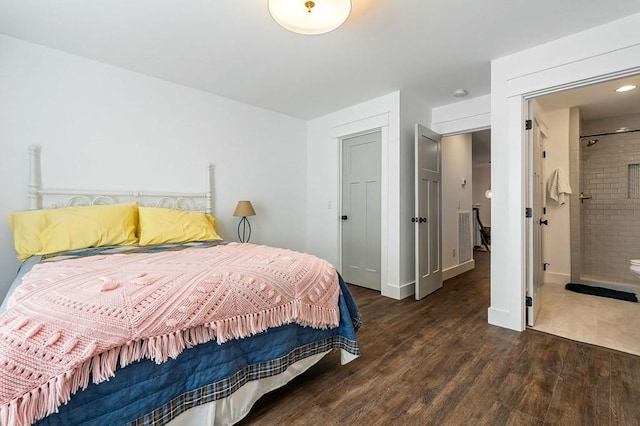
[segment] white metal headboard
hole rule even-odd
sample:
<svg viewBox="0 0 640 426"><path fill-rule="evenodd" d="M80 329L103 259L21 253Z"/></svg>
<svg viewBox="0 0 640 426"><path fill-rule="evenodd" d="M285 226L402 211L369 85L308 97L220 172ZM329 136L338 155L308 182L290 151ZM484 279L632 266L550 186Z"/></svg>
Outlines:
<svg viewBox="0 0 640 426"><path fill-rule="evenodd" d="M45 208L52 208L106 204L111 204L136 201L141 205L148 206L170 208L179 210L202 211L211 214L213 210L212 181L213 175L213 164L207 164L207 170L206 193L169 193L149 191L113 191L95 190L59 189L43 188L42 183L40 155L41 146L32 144L29 148L29 182L28 187L29 209L33 210ZM44 206L45 198L50 201L50 205Z"/></svg>

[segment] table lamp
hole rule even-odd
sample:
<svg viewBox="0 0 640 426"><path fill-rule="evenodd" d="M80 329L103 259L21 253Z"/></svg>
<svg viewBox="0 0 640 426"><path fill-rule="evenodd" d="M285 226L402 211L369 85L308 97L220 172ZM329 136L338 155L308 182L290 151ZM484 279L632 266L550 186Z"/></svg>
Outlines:
<svg viewBox="0 0 640 426"><path fill-rule="evenodd" d="M251 227L247 216L255 216L256 213L250 201L239 201L232 216L242 217L239 223L238 228L238 236L240 243L249 242L250 237L251 233Z"/></svg>

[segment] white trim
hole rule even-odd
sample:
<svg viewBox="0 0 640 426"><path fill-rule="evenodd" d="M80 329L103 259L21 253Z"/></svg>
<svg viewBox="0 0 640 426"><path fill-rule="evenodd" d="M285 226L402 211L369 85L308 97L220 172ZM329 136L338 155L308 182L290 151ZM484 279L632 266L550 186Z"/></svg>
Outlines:
<svg viewBox="0 0 640 426"><path fill-rule="evenodd" d="M449 136L461 133L467 133L479 130L490 128L491 122L491 95L486 95L464 101L435 108L432 110L432 122L429 127L434 131L444 136Z"/></svg>
<svg viewBox="0 0 640 426"><path fill-rule="evenodd" d="M337 190L339 211L342 211L342 159L342 140L348 138L369 133L380 132L381 136L381 216L380 279L381 294L386 296L389 291L388 274L388 241L389 217L388 213L389 203L388 197L389 185L389 112L332 127L332 141L337 148L338 168ZM339 270L343 270L342 259L342 227L337 217L338 255Z"/></svg>
<svg viewBox="0 0 640 426"><path fill-rule="evenodd" d="M335 139L342 139L348 137L374 132L383 127L389 127L389 112L384 113L364 118L354 121L334 126L331 130L331 137Z"/></svg>
<svg viewBox="0 0 640 426"><path fill-rule="evenodd" d="M451 267L443 270L442 277L443 281L447 280L463 273L471 270L475 268L475 258L465 262Z"/></svg>
<svg viewBox="0 0 640 426"><path fill-rule="evenodd" d="M489 113L484 113L471 117L467 117L458 122L450 122L434 124L432 130L444 136L451 136L462 133L467 133L490 128L491 114ZM461 131L459 127L463 127L465 130Z"/></svg>
<svg viewBox="0 0 640 426"><path fill-rule="evenodd" d="M629 56L636 55L640 56L640 44L617 51L599 55L571 63L561 65L535 73L510 79L507 84L507 92L510 96L519 95L529 98L599 83L628 76L636 75L640 72L640 68L635 61L629 60ZM589 67L602 68L602 74L597 75L592 73ZM602 62L607 62L603 67ZM622 69L616 69L619 65Z"/></svg>
<svg viewBox="0 0 640 426"><path fill-rule="evenodd" d="M389 214L388 210L389 206L389 160L389 124L381 127L381 207L381 294L385 295L385 288L389 287L388 273L389 247ZM387 118L388 123L388 114L386 114Z"/></svg>
<svg viewBox="0 0 640 426"><path fill-rule="evenodd" d="M509 328L500 324L509 324L511 315L509 311L492 307L488 307L488 323L493 325L497 325L502 327ZM515 330L518 331L523 331L521 330Z"/></svg>
<svg viewBox="0 0 640 426"><path fill-rule="evenodd" d="M407 298L415 294L415 281L412 281L405 283L398 286L390 284L387 284L384 293L382 293L383 296L399 300Z"/></svg>
<svg viewBox="0 0 640 426"><path fill-rule="evenodd" d="M399 286L398 300L403 299L404 299L414 295L415 293L415 281L411 281L411 282L406 283Z"/></svg>

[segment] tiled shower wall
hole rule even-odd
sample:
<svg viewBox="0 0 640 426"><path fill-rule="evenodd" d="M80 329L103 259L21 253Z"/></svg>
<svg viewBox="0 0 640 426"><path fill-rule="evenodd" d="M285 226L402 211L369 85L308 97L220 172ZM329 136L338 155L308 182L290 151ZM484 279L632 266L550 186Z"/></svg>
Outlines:
<svg viewBox="0 0 640 426"><path fill-rule="evenodd" d="M629 259L640 259L640 198L634 194L633 169L640 168L640 132L584 138L580 142L581 176L580 191L591 198L581 201L581 233L582 255L581 276L588 279L627 283L639 283L629 269ZM636 115L583 122L581 134L585 135L609 132L623 126L632 129L640 129L640 113ZM595 145L587 146L587 139L599 139Z"/></svg>

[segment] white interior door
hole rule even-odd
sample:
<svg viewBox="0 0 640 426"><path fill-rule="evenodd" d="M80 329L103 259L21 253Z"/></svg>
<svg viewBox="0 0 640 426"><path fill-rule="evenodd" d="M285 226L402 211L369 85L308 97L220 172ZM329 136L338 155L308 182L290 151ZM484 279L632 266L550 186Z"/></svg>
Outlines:
<svg viewBox="0 0 640 426"><path fill-rule="evenodd" d="M544 165L543 159L545 135L540 125L540 120L536 116L533 102L529 100L528 114L531 125L526 139L528 143L528 152L529 178L527 183L528 195L528 205L531 209L527 224L528 231L527 282L527 325L533 326L541 308L541 301L539 295L540 290L543 284L544 276L543 243L543 228L548 223L545 216Z"/></svg>
<svg viewBox="0 0 640 426"><path fill-rule="evenodd" d="M344 280L349 283L381 291L381 132L376 132L342 140L342 275Z"/></svg>
<svg viewBox="0 0 640 426"><path fill-rule="evenodd" d="M415 136L415 217L411 218L415 225L415 255L416 273L415 298L418 300L442 287L441 231L441 136L416 123Z"/></svg>

